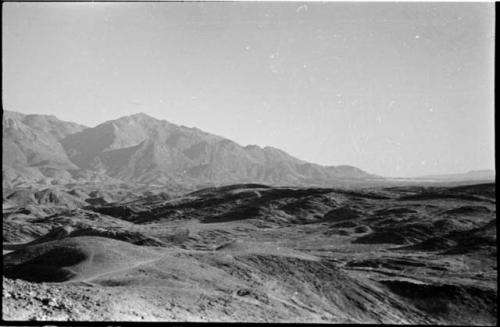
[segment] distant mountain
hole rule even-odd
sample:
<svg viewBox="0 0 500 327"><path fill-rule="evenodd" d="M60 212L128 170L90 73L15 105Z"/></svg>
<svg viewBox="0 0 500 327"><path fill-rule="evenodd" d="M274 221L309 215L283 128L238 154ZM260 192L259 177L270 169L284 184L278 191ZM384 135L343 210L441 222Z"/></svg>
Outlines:
<svg viewBox="0 0 500 327"><path fill-rule="evenodd" d="M282 184L292 185L303 184L328 184L340 179L353 179L368 178L372 176L356 168L347 166L333 167L323 167L297 159L278 149L267 147L249 146L243 147L232 141L197 129L180 126L142 114L138 114L107 122L68 136L60 142L72 161L82 169L91 169L128 182L152 184L178 183L185 184L216 184L254 182L265 183L273 185Z"/></svg>
<svg viewBox="0 0 500 327"><path fill-rule="evenodd" d="M67 136L81 131L89 127L71 122L64 121L58 120L55 116L51 115L41 115L31 114L29 115L24 115L22 122L35 130L47 133L53 136L56 140L60 140Z"/></svg>
<svg viewBox="0 0 500 327"><path fill-rule="evenodd" d="M85 128L72 123L66 123L58 120L54 117L38 115L25 115L8 111L4 111L3 116L3 136L2 140L3 152L2 160L3 174L3 179L7 182L23 180L29 182L39 181L45 177L43 172L50 174L59 174L64 171L70 169L78 169L67 156L65 151L59 141L63 137L68 133L80 131Z"/></svg>
<svg viewBox="0 0 500 327"><path fill-rule="evenodd" d="M465 173L448 174L430 175L422 176L415 179L419 179L440 180L459 181L466 181L470 180L477 181L495 181L495 170L473 170Z"/></svg>
<svg viewBox="0 0 500 327"><path fill-rule="evenodd" d="M2 145L2 164L3 186L8 187L14 185L30 185L34 183L49 184L53 182L64 183L75 181L75 177L82 176L85 180L94 174L90 172L84 172L68 158L67 153L59 141L66 136L83 130L87 127L73 123L59 120L55 116L39 115L25 115L17 112L3 111L2 122L3 126Z"/></svg>
<svg viewBox="0 0 500 327"><path fill-rule="evenodd" d="M255 182L273 185L308 185L329 186L348 183L354 183L378 178L357 168L349 166L322 166L297 159L278 149L270 147L242 146L230 140L192 128L176 125L141 113L106 122L92 128L61 121L52 116L36 115L25 115L4 111L3 121L4 149L3 176L10 184L27 180L41 182L48 178L51 183L64 183L90 179L97 182L101 180L122 181L133 184L200 186Z"/></svg>

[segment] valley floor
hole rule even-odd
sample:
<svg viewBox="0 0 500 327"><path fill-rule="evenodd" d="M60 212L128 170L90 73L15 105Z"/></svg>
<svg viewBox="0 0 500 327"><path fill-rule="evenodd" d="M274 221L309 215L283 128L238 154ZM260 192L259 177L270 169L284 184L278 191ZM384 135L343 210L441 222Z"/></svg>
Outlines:
<svg viewBox="0 0 500 327"><path fill-rule="evenodd" d="M25 203L4 208L4 270L2 311L4 320L75 321L184 321L366 323L496 325L497 303L496 216L495 184L448 188L398 188L351 191L331 189L277 188L254 185L241 185L203 190L171 199L144 197L70 209L49 204L35 206L37 212L31 212Z"/></svg>

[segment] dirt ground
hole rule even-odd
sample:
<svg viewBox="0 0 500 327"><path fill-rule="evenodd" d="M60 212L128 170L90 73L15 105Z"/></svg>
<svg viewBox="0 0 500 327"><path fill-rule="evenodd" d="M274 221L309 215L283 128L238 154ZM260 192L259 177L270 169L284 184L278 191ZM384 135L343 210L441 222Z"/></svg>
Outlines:
<svg viewBox="0 0 500 327"><path fill-rule="evenodd" d="M256 185L242 185L208 189L166 199L152 196L68 208L45 205L32 210L25 204L11 204L3 210L4 266L2 311L4 320L78 321L297 322L496 325L497 304L496 213L495 184L458 187L415 188L409 187L366 189L358 191L314 188L272 188Z"/></svg>

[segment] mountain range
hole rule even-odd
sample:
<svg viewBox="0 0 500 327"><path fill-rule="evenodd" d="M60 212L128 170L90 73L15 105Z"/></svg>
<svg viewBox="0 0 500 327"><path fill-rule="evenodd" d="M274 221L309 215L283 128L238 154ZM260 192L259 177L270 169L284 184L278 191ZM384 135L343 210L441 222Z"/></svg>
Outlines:
<svg viewBox="0 0 500 327"><path fill-rule="evenodd" d="M418 179L446 180L450 181L453 180L459 181L470 180L495 180L495 171L487 169L481 170L472 170L464 173L446 174L433 175L429 175L418 177Z"/></svg>
<svg viewBox="0 0 500 327"><path fill-rule="evenodd" d="M259 183L271 185L322 186L343 185L378 179L380 178L353 166L323 166L298 159L281 150L271 147L261 147L254 145L242 146L228 139L193 128L173 124L165 120L159 120L141 113L105 122L92 128L70 122L62 121L53 116L32 114L28 115L10 111L3 111L3 153L2 166L4 187L38 184L46 185L90 182L107 183L123 183L131 185L179 185L191 187L240 183Z"/></svg>

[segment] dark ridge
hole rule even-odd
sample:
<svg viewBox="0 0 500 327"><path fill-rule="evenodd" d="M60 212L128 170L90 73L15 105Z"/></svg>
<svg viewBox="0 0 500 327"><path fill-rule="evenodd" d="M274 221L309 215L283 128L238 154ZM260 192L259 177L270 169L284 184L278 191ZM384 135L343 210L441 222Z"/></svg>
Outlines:
<svg viewBox="0 0 500 327"><path fill-rule="evenodd" d="M244 207L240 207L223 214L215 216L208 217L202 220L203 223L209 223L226 222L240 220L249 219L258 217L261 211L261 207L254 205L249 205Z"/></svg>
<svg viewBox="0 0 500 327"><path fill-rule="evenodd" d="M395 231L376 231L366 235L362 236L353 241L353 243L368 244L395 244L400 245L407 244L410 242L406 236L399 232Z"/></svg>
<svg viewBox="0 0 500 327"><path fill-rule="evenodd" d="M441 251L444 249L450 249L458 244L454 241L445 237L434 237L417 244L397 248L397 250L407 250L428 251L432 252L435 251Z"/></svg>
<svg viewBox="0 0 500 327"><path fill-rule="evenodd" d="M217 186L205 188L188 193L188 195L197 195L210 192L219 192L217 191L224 192L230 191L232 190L242 188L271 188L270 186L262 184L250 183L248 184L237 184L222 186L217 187Z"/></svg>
<svg viewBox="0 0 500 327"><path fill-rule="evenodd" d="M135 217L139 214L139 212L130 208L130 207L118 205L106 205L104 206L91 206L85 207L85 209L94 211L95 212L111 216L116 218L120 218L126 220L130 220Z"/></svg>
<svg viewBox="0 0 500 327"><path fill-rule="evenodd" d="M382 195L369 192L360 192L344 190L338 189L333 190L337 193L354 196L356 197L381 200L391 199L390 197Z"/></svg>
<svg viewBox="0 0 500 327"><path fill-rule="evenodd" d="M346 222L335 223L337 224L332 225L332 227L339 228L349 228L356 227L357 225L356 223L349 221L344 221Z"/></svg>
<svg viewBox="0 0 500 327"><path fill-rule="evenodd" d="M361 212L358 210L345 206L343 207L337 208L330 211L324 215L323 220L323 221L334 222L359 218L361 216Z"/></svg>
<svg viewBox="0 0 500 327"><path fill-rule="evenodd" d="M252 208L263 206L274 200L289 198L298 199L305 196L322 194L331 192L333 190L322 188L294 189L268 188L260 193L260 197L253 193L234 194L222 192L213 194L209 193L202 198L192 200L174 204L164 203L159 206L145 210L136 209L131 206L126 206L115 204L94 207L89 205L86 209L136 223L145 223L160 219L167 218L175 213L179 210L193 210L202 209L206 211L204 214L212 217L205 220L205 222L213 222L217 219L222 219L219 221L231 221L230 217L233 213L226 211L229 209L224 206L231 207L238 201L239 208L234 209L248 218L256 211Z"/></svg>
<svg viewBox="0 0 500 327"><path fill-rule="evenodd" d="M440 215L458 215L483 214L488 214L492 212L487 208L482 206L463 206L456 208L447 210L440 213Z"/></svg>
<svg viewBox="0 0 500 327"><path fill-rule="evenodd" d="M485 289L473 286L462 286L446 284L418 284L405 281L391 280L384 280L380 282L386 286L389 290L413 304L418 309L434 317L444 318L452 324L459 321L461 325L469 323L477 324L478 318L486 317L487 320L492 319L488 317L496 317L497 309L497 292L491 289Z"/></svg>
<svg viewBox="0 0 500 327"><path fill-rule="evenodd" d="M358 234L365 233L369 231L370 231L369 227L364 225L359 226L355 227L354 232Z"/></svg>
<svg viewBox="0 0 500 327"><path fill-rule="evenodd" d="M441 236L432 237L413 245L399 248L397 250L409 250L432 251L439 251L443 254L449 254L453 255L469 253L483 249L492 250L496 249L497 244L496 235L496 219L493 220L480 227L471 230L459 231L455 230Z"/></svg>
<svg viewBox="0 0 500 327"><path fill-rule="evenodd" d="M454 199L472 201L479 201L483 202L486 200L473 195L459 194L446 194L431 192L426 192L418 194L400 197L396 200L405 201L414 201L423 200L446 199Z"/></svg>
<svg viewBox="0 0 500 327"><path fill-rule="evenodd" d="M413 214L417 213L417 211L413 209L405 208L384 208L386 209L381 209L374 212L374 215L394 215L398 217L400 217L406 214Z"/></svg>
<svg viewBox="0 0 500 327"><path fill-rule="evenodd" d="M448 188L452 192L456 191L459 192L466 192L472 194L478 195L482 195L494 198L496 197L496 184L494 183L486 183L482 184L468 185L463 186L459 186Z"/></svg>

